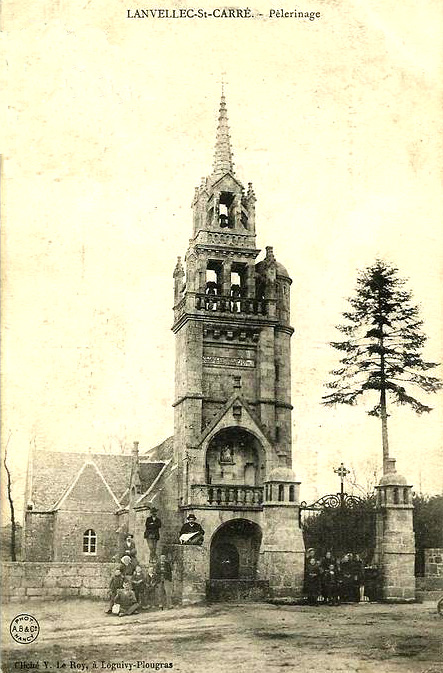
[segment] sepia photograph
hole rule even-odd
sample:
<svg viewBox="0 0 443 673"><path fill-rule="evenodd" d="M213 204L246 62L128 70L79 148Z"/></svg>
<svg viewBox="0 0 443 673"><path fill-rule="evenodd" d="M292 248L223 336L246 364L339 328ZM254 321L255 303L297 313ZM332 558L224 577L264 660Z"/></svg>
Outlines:
<svg viewBox="0 0 443 673"><path fill-rule="evenodd" d="M296 670L305 673L443 673L443 301L442 96L443 10L437 0L399 4L393 0L315 0L303 5L222 6L211 0L194 7L179 0L141 7L100 0L77 4L66 0L4 0L1 14L4 96L1 129L1 557L1 671L78 671L214 673Z"/></svg>

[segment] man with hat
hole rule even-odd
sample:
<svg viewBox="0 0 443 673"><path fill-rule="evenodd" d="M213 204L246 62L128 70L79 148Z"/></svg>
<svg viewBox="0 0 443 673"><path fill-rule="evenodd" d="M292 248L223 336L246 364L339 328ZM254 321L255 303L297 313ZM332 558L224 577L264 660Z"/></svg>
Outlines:
<svg viewBox="0 0 443 673"><path fill-rule="evenodd" d="M144 536L147 542L150 553L150 560L154 560L156 558L156 554L157 544L160 537L159 531L161 527L161 520L157 516L158 509L154 507L150 507L150 514L147 518L145 524L145 529Z"/></svg>
<svg viewBox="0 0 443 673"><path fill-rule="evenodd" d="M125 556L125 555L130 556L131 560L135 560L137 555L137 551L135 546L133 534L127 533L125 537L123 551L122 555Z"/></svg>
<svg viewBox="0 0 443 673"><path fill-rule="evenodd" d="M190 513L187 517L187 521L183 524L180 530L180 535L179 539L181 544L202 545L205 533L201 525L197 522L194 514Z"/></svg>

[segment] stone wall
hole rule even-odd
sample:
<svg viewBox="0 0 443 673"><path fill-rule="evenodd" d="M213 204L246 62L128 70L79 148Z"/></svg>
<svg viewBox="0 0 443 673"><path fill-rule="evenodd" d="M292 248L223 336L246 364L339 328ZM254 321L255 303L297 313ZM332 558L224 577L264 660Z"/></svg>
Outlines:
<svg viewBox="0 0 443 673"><path fill-rule="evenodd" d="M425 577L443 577L443 548L431 548L424 550L425 562Z"/></svg>
<svg viewBox="0 0 443 673"><path fill-rule="evenodd" d="M23 541L23 559L41 562L51 561L53 557L54 513L42 513L30 511L26 511L25 516L25 523Z"/></svg>
<svg viewBox="0 0 443 673"><path fill-rule="evenodd" d="M77 597L106 599L108 594L108 588L115 564L107 563L44 563L10 562L2 564L2 593L4 601L21 601L26 602L33 599L53 600L68 597Z"/></svg>
<svg viewBox="0 0 443 673"><path fill-rule="evenodd" d="M54 561L66 563L73 562L84 563L110 562L112 557L119 554L121 546L121 537L119 533L119 516L112 512L104 512L98 511L77 513L61 510L56 513L54 528ZM96 538L96 554L84 554L83 549L83 535L89 529L95 530Z"/></svg>

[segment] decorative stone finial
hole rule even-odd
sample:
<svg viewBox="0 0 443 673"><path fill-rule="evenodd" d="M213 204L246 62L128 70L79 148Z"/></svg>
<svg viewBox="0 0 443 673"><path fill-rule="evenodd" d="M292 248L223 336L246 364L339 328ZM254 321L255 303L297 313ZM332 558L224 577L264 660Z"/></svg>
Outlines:
<svg viewBox="0 0 443 673"><path fill-rule="evenodd" d="M181 258L182 257L178 256L176 265L173 273L173 277L182 276L184 275L184 270L182 265Z"/></svg>
<svg viewBox="0 0 443 673"><path fill-rule="evenodd" d="M386 468L387 473L395 473L396 471L396 459L394 458L388 458L386 462L387 464L387 470Z"/></svg>
<svg viewBox="0 0 443 673"><path fill-rule="evenodd" d="M250 201L255 201L256 199L255 193L251 182L249 182L248 185L247 195L247 199Z"/></svg>

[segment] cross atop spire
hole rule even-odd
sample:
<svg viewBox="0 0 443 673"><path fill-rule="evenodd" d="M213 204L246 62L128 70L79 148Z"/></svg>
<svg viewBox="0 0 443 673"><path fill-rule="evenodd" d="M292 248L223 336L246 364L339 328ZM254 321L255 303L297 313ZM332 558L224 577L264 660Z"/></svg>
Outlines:
<svg viewBox="0 0 443 673"><path fill-rule="evenodd" d="M228 172L234 173L232 155L228 121L226 100L224 92L224 82L222 82L222 89L220 106L216 139L214 158L213 171L214 176L220 177Z"/></svg>

